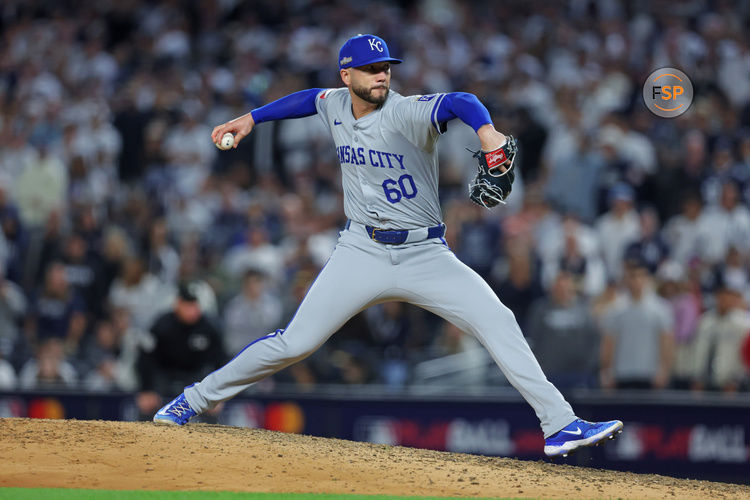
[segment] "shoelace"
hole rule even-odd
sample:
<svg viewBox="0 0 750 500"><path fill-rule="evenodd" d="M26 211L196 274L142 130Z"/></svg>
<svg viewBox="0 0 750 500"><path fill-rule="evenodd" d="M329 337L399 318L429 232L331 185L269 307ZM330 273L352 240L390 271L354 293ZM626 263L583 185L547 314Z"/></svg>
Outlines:
<svg viewBox="0 0 750 500"><path fill-rule="evenodd" d="M182 415L191 411L189 404L185 401L184 401L170 408L168 412L173 414L178 417L182 417Z"/></svg>

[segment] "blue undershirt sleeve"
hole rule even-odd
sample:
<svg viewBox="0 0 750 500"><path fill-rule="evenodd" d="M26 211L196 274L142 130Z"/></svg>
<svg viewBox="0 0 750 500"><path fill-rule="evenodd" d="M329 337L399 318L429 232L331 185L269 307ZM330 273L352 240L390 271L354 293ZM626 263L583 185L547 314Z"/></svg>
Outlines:
<svg viewBox="0 0 750 500"><path fill-rule="evenodd" d="M269 121L293 118L299 118L313 115L317 113L315 102L317 95L325 89L313 88L290 94L277 100L251 111L251 114L256 124Z"/></svg>
<svg viewBox="0 0 750 500"><path fill-rule="evenodd" d="M492 123L489 112L485 106L481 103L475 95L464 92L455 92L453 93L447 93L438 106L436 118L439 123L444 123L457 117L476 131L483 125Z"/></svg>

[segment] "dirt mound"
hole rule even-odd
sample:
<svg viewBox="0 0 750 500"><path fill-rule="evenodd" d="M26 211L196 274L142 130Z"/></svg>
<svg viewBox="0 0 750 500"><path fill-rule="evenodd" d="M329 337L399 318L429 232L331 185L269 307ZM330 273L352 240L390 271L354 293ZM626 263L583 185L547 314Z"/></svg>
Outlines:
<svg viewBox="0 0 750 500"><path fill-rule="evenodd" d="M369 444L257 430L198 424L181 428L165 427L147 423L59 420L0 419L0 455L4 458L0 471L0 487L47 487L176 490L223 490L269 492L307 492L484 497L583 498L631 498L635 499L692 498L750 498L750 487L703 481L690 481L652 475L640 475L537 462L530 462Z"/></svg>

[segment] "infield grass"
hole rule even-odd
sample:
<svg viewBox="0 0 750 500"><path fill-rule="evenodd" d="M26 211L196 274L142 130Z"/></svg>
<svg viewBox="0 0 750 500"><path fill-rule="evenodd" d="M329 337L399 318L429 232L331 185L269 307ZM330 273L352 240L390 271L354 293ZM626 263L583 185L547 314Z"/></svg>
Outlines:
<svg viewBox="0 0 750 500"><path fill-rule="evenodd" d="M116 490L67 489L59 488L0 488L0 500L36 500L40 499L49 500L176 500L180 499L193 500L345 500L349 499L364 500L451 500L459 497L429 497L407 496L372 495L338 494L293 493L255 493L231 492L177 491L138 491ZM477 500L513 500L509 499L471 497Z"/></svg>

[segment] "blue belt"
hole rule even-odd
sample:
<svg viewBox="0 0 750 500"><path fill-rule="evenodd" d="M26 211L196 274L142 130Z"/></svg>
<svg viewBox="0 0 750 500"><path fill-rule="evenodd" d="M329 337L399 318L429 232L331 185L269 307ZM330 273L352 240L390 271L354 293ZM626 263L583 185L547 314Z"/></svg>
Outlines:
<svg viewBox="0 0 750 500"><path fill-rule="evenodd" d="M420 241L433 238L442 238L445 233L445 225L441 224L436 226L427 228L426 234L424 229L408 230L381 229L370 226L365 226L366 231L371 239L379 243L386 244L402 244L406 242L412 234L411 242Z"/></svg>

